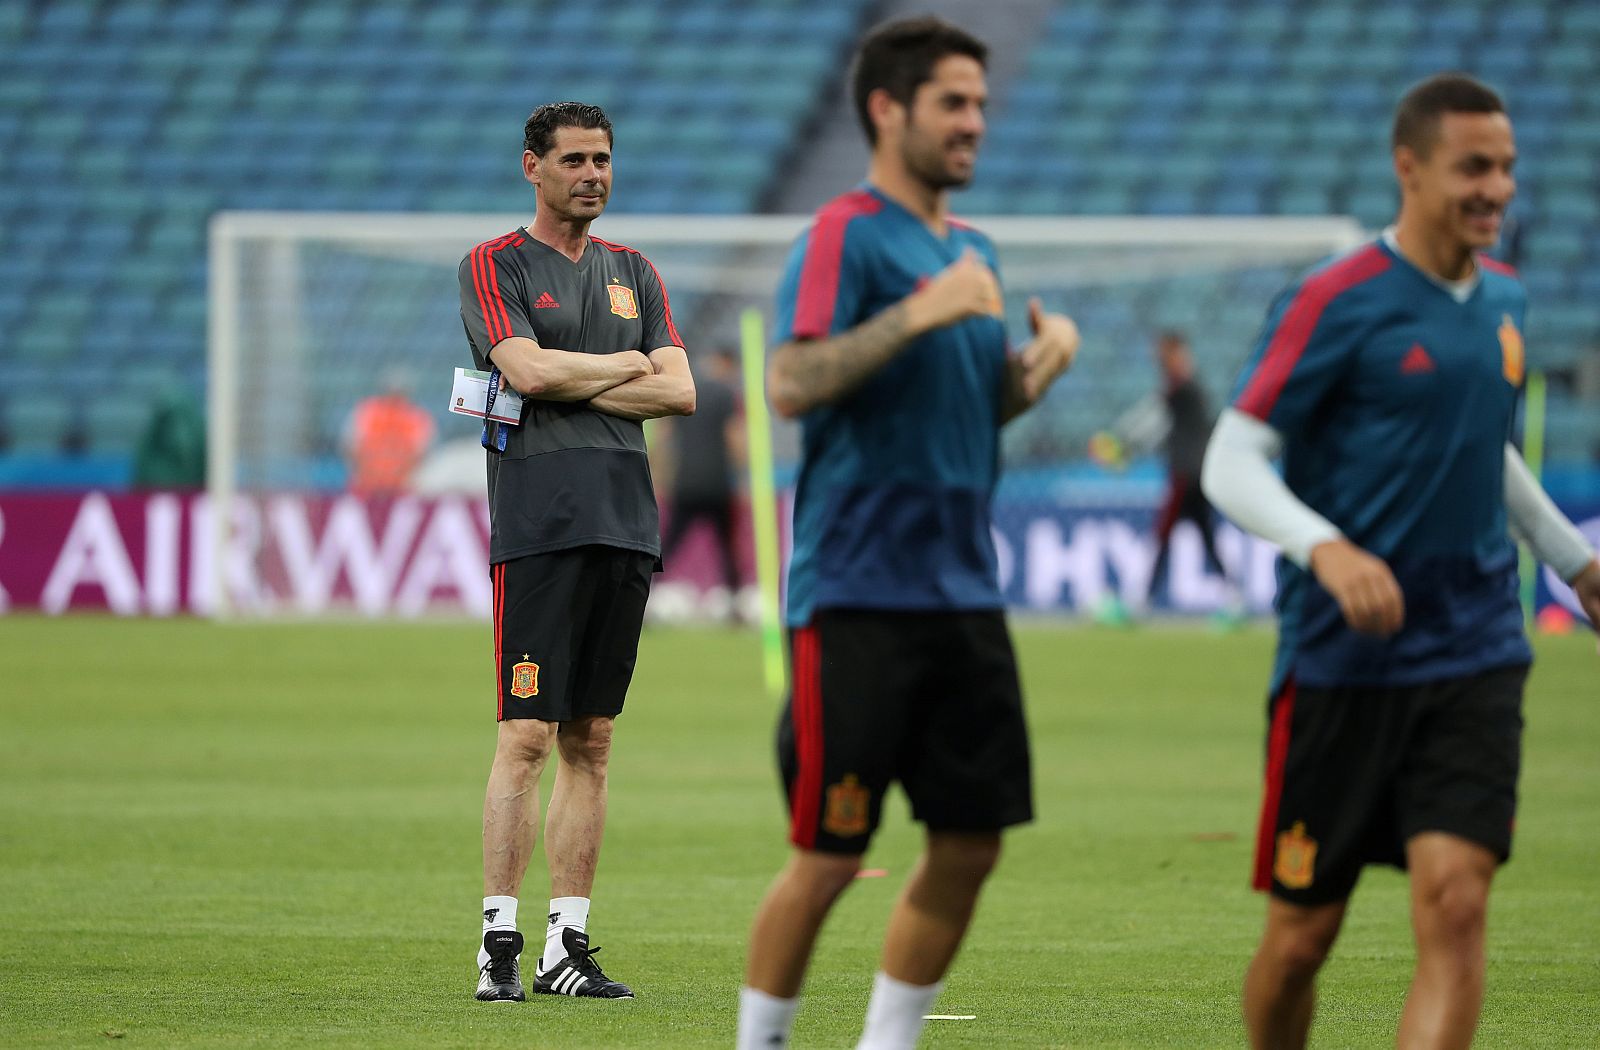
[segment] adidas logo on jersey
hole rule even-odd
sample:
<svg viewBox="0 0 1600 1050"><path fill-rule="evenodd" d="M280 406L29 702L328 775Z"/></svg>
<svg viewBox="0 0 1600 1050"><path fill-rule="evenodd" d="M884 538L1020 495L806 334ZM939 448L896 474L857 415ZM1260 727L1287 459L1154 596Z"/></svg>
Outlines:
<svg viewBox="0 0 1600 1050"><path fill-rule="evenodd" d="M560 306L559 302L547 292L541 294L533 304L534 308L538 309L551 308L556 308Z"/></svg>
<svg viewBox="0 0 1600 1050"><path fill-rule="evenodd" d="M1401 360L1400 369L1401 373L1408 375L1432 372L1436 370L1435 362L1420 343L1414 343Z"/></svg>

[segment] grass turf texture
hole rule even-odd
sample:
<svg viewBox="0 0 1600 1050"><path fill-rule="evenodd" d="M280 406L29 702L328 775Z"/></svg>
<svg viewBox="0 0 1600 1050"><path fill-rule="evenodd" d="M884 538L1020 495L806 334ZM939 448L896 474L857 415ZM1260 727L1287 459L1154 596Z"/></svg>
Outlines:
<svg viewBox="0 0 1600 1050"><path fill-rule="evenodd" d="M609 972L639 990L638 1002L606 1003L539 996L523 1006L471 1002L479 894L479 811L493 734L486 625L319 625L223 627L206 623L9 618L0 630L0 1045L315 1046L729 1047L747 927L754 905L786 852L770 747L774 708L761 696L758 648L751 634L654 629L644 637L633 695L616 739L611 812L591 929ZM1243 1044L1235 998L1264 906L1245 886L1259 785L1269 632L1223 636L1183 629L1120 632L1025 626L1017 632L1034 733L1039 822L1015 833L936 1011L978 1019L930 1022L927 1047L1223 1047ZM1594 759L1600 740L1593 638L1543 638L1527 706L1529 727L1516 860L1501 874L1492 908L1489 988L1481 1047L1592 1046L1600 1027L1600 785ZM820 941L794 1041L799 1048L854 1045L886 915L919 840L898 800L867 862L890 877L862 880L842 899ZM1401 876L1369 870L1324 979L1315 1042L1329 1047L1389 1045L1412 961ZM524 924L538 930L546 888L540 858L524 891Z"/></svg>

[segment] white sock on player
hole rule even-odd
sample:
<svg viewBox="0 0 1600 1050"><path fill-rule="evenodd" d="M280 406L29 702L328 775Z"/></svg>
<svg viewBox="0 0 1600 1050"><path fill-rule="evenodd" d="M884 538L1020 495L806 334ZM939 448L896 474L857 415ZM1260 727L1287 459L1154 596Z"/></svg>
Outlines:
<svg viewBox="0 0 1600 1050"><path fill-rule="evenodd" d="M589 898L579 897L551 898L546 942L539 972L547 972L567 956L562 935L567 928L585 932L591 902Z"/></svg>
<svg viewBox="0 0 1600 1050"><path fill-rule="evenodd" d="M747 986L741 988L736 1050L780 1050L787 1047L790 1033L799 1002L798 998L783 999Z"/></svg>
<svg viewBox="0 0 1600 1050"><path fill-rule="evenodd" d="M482 932L486 933L491 930L516 929L516 922L518 901L516 897L508 896L485 896L483 900L483 921ZM478 964L480 968L488 962L488 953L482 948L481 939L478 954Z"/></svg>
<svg viewBox="0 0 1600 1050"><path fill-rule="evenodd" d="M925 1023L925 1016L942 988L943 982L925 986L913 985L893 978L880 971L876 975L863 1035L856 1050L913 1050Z"/></svg>

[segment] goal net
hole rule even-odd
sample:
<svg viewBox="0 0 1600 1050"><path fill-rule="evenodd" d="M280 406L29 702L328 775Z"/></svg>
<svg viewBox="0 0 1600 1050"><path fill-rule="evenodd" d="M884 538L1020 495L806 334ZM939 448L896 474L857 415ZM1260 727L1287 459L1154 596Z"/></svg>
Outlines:
<svg viewBox="0 0 1600 1050"><path fill-rule="evenodd" d="M224 616L487 614L488 605L482 456L475 422L446 410L451 368L471 364L458 312L456 266L472 245L514 229L526 215L234 213L213 218L209 260L209 504L212 613ZM1360 240L1356 223L1340 218L978 218L973 219L999 246L1012 341L1025 340L1028 297L1075 317L1085 337L1077 365L1040 406L1007 428L1005 443L1009 477L1000 506L1148 498L1126 485L1105 489L1072 480L1088 439L1155 386L1149 338L1160 327L1188 331L1208 386L1220 397L1246 354L1272 296L1305 267ZM639 216L603 216L594 233L644 251L662 275L689 351L738 346L740 315L751 307L770 318L775 287L805 217ZM346 494L345 437L356 402L393 383L435 416L439 444L418 475L416 496L372 502ZM797 446L793 425L779 424L773 434L781 489Z"/></svg>

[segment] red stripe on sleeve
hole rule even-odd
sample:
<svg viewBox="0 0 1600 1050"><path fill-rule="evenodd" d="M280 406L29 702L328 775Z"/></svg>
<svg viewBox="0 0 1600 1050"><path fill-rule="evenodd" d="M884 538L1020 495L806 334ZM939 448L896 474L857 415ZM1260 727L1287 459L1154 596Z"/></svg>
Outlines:
<svg viewBox="0 0 1600 1050"><path fill-rule="evenodd" d="M1253 888L1262 891L1270 890L1272 884L1276 829L1284 779L1284 773L1289 746L1296 690L1294 680L1290 678L1275 701L1269 738L1265 790L1257 838Z"/></svg>
<svg viewBox="0 0 1600 1050"><path fill-rule="evenodd" d="M1326 307L1343 292L1386 271L1390 265L1390 257L1374 244L1330 266L1304 283L1286 310L1252 377L1235 403L1238 409L1266 422L1301 357Z"/></svg>
<svg viewBox="0 0 1600 1050"><path fill-rule="evenodd" d="M808 239L800 275L792 337L797 340L826 338L831 332L837 303L838 288L847 229L852 219L879 212L881 203L867 191L853 191L836 199L819 211Z"/></svg>
<svg viewBox="0 0 1600 1050"><path fill-rule="evenodd" d="M791 842L800 849L814 849L821 799L823 772L823 725L820 691L820 648L816 627L809 626L795 631L794 658L795 681L791 716L794 723L798 768L791 794Z"/></svg>
<svg viewBox="0 0 1600 1050"><path fill-rule="evenodd" d="M513 247L523 242L517 234L511 233L479 245L471 253L475 290L484 319L489 342L486 352L511 334L509 324L495 279L491 253L500 249L515 238Z"/></svg>
<svg viewBox="0 0 1600 1050"><path fill-rule="evenodd" d="M513 334L509 318L498 283L494 255L507 247L516 247L522 243L522 239L513 235L508 235L486 251L485 257L487 266L487 284L492 294L501 324L501 339L509 338Z"/></svg>

